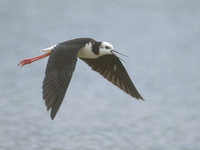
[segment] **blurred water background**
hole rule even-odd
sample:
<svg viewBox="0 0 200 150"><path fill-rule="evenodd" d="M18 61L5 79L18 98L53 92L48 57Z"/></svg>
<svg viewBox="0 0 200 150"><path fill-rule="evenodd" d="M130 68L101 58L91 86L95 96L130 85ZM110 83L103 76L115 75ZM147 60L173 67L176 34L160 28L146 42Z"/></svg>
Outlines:
<svg viewBox="0 0 200 150"><path fill-rule="evenodd" d="M200 144L200 48L200 1L196 0L139 0L66 0L52 1L46 0L41 1L37 0L0 0L0 65L0 150L7 150L102 150L200 150ZM21 68L16 65L22 59L40 55L40 49L48 47L60 42L79 37L91 37L97 40L111 42L117 50L129 56L124 64L137 88L145 99L145 101L137 101L114 86L88 67L85 63L79 60L64 101L55 119L51 120L42 99L42 83L47 62L47 58Z"/></svg>

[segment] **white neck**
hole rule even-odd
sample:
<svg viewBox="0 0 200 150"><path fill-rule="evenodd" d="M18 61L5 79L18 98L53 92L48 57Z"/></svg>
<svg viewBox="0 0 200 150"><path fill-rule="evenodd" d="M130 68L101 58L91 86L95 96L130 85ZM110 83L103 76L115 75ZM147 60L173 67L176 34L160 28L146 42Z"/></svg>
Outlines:
<svg viewBox="0 0 200 150"><path fill-rule="evenodd" d="M104 55L112 54L111 51L103 48L99 47L99 54L94 54L94 52L92 50L92 44L91 43L87 43L84 47L80 49L78 53L78 57L83 58L87 58L94 59Z"/></svg>

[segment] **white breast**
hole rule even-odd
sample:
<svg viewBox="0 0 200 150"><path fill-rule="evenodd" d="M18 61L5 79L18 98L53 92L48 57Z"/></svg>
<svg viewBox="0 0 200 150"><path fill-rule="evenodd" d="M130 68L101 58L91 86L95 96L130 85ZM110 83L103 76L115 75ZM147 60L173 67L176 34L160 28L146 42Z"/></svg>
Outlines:
<svg viewBox="0 0 200 150"><path fill-rule="evenodd" d="M77 56L81 58L89 58L94 59L99 57L99 56L94 54L92 51L92 44L91 43L87 43L84 47L80 49Z"/></svg>

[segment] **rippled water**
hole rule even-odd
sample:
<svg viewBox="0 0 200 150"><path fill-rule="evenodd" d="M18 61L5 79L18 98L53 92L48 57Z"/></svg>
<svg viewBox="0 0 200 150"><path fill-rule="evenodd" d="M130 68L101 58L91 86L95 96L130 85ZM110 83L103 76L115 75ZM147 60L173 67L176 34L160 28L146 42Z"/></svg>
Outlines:
<svg viewBox="0 0 200 150"><path fill-rule="evenodd" d="M46 0L40 1L18 0L20 1L0 0L0 16L1 20L0 27L0 41L1 47L0 62L1 66L0 77L0 150L39 150L64 150L101 150L105 149L112 150L186 150L200 150L200 144L200 91L200 63L199 59L200 53L200 2L193 0L180 0L170 1L166 0L142 1L131 0L127 1L111 0L92 1L86 0L72 1L50 1ZM20 68L16 65L21 59L39 55L39 50L63 41L79 37L88 37L111 42L117 50L128 55L124 64L139 91L146 101L137 101L115 87L89 68L86 64L79 60L63 104L57 115L55 120L51 120L42 100L42 85L47 59Z"/></svg>

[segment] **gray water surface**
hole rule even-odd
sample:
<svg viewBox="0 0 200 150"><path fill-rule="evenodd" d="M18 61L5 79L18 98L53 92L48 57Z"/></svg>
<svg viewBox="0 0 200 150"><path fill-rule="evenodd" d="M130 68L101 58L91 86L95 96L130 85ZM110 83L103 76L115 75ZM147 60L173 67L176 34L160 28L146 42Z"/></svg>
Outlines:
<svg viewBox="0 0 200 150"><path fill-rule="evenodd" d="M196 0L156 0L152 1L146 0L139 1L135 0L92 0L80 0L76 1L70 0L51 1L47 0L20 0L16 1L10 0L0 0L0 43L1 47L0 54L0 150L127 150L200 150L200 71L200 48L200 2ZM138 90L146 101L138 101L117 88L93 71L83 62L79 60L63 103L55 119L51 120L42 99L42 86L47 58L21 68L17 66L21 59L40 55L40 49L48 47L63 41L80 37L91 37L97 40L111 42L117 50L129 56L124 64Z"/></svg>

